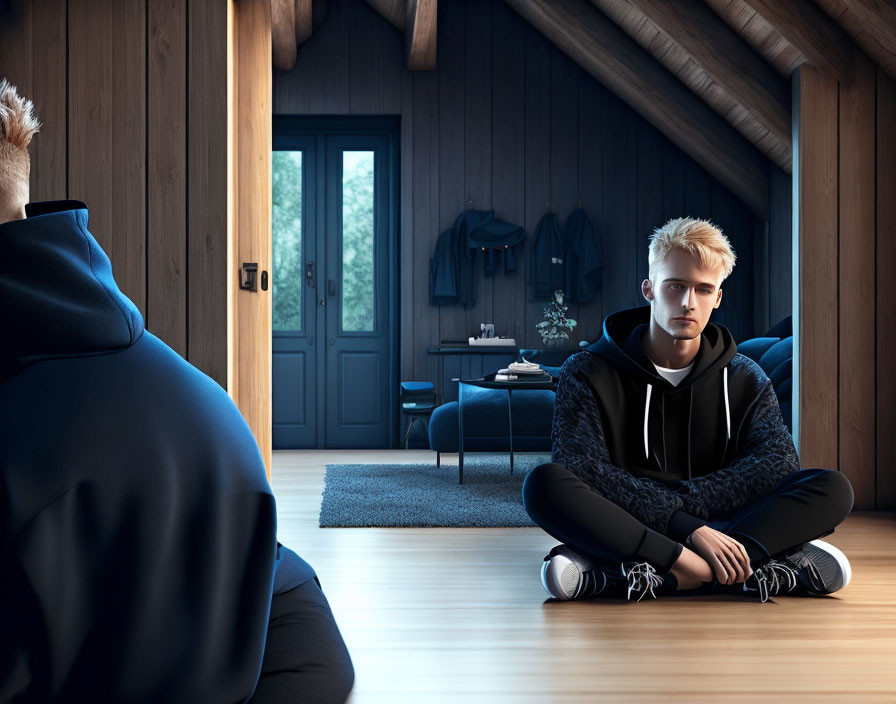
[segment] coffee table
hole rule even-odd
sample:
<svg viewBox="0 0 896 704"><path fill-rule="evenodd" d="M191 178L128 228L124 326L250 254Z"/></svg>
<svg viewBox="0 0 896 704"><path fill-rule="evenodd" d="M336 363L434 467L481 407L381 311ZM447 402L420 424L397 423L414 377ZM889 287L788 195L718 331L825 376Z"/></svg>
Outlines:
<svg viewBox="0 0 896 704"><path fill-rule="evenodd" d="M514 461L512 415L512 391L517 390L556 390L557 380L551 377L538 377L534 380L528 379L521 374L519 379L510 381L495 381L496 371L481 378L471 379L451 378L458 383L458 443L459 465L459 484L463 484L464 451L463 390L466 385L489 389L505 389L508 394L508 426L509 440L510 474L513 475Z"/></svg>

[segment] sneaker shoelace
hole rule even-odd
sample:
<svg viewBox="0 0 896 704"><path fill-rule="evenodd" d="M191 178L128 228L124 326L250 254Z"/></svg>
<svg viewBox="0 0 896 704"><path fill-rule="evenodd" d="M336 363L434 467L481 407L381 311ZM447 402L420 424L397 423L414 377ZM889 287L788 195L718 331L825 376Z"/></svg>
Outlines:
<svg viewBox="0 0 896 704"><path fill-rule="evenodd" d="M759 591L761 604L766 602L770 596L778 595L785 586L788 592L793 590L797 585L797 572L789 565L776 559L771 559L763 565L755 568L752 576L756 583Z"/></svg>
<svg viewBox="0 0 896 704"><path fill-rule="evenodd" d="M639 594L637 601L639 601L649 592L653 598L657 598L653 588L660 586L663 582L663 578L658 574L653 566L646 562L639 563L622 563L622 569L623 575L627 578L628 584L627 599L631 599L631 595L633 591Z"/></svg>

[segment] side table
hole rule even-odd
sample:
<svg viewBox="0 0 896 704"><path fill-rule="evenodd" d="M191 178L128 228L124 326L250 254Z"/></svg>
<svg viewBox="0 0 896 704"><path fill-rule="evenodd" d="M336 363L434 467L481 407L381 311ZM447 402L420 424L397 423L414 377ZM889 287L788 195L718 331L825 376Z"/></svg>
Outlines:
<svg viewBox="0 0 896 704"><path fill-rule="evenodd" d="M533 379L528 379L521 375L519 379L510 381L495 381L496 371L481 378L471 379L452 378L458 385L458 443L459 465L459 484L463 484L464 452L463 395L463 389L465 385L475 386L488 389L505 389L508 393L508 425L510 468L511 476L513 472L514 464L513 439L512 412L512 390L556 390L556 380L548 374L540 375Z"/></svg>

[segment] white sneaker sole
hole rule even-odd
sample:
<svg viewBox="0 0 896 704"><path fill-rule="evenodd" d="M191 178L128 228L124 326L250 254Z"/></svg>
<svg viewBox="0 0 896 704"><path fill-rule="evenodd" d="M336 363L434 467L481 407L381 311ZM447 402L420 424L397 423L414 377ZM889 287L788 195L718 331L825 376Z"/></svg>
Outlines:
<svg viewBox="0 0 896 704"><path fill-rule="evenodd" d="M824 541L815 539L808 543L830 555L837 561L842 577L842 583L838 585L836 582L830 586L834 588L825 593L832 593L841 589L848 585L851 579L851 566L845 554L835 546Z"/></svg>
<svg viewBox="0 0 896 704"><path fill-rule="evenodd" d="M555 555L548 561L543 562L541 572L542 583L545 590L551 597L563 600L570 600L574 598L581 582L581 574L578 567L567 558L561 555Z"/></svg>

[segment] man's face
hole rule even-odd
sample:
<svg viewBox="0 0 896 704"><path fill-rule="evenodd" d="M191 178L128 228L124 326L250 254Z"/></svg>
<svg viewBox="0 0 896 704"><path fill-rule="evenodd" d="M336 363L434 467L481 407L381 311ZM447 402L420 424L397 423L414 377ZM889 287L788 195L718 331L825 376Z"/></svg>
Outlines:
<svg viewBox="0 0 896 704"><path fill-rule="evenodd" d="M721 268L701 268L695 255L678 248L672 248L654 269L654 282L646 278L642 283L642 293L651 304L653 318L662 329L675 339L688 340L698 338L708 323L712 310L719 307L722 295L720 287L722 276Z"/></svg>

